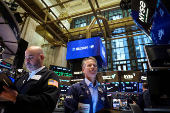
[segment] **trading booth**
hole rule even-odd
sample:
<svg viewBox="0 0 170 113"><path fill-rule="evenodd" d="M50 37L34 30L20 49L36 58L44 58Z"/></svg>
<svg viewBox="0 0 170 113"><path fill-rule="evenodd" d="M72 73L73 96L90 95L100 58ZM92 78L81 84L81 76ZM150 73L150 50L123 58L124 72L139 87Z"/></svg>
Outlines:
<svg viewBox="0 0 170 113"><path fill-rule="evenodd" d="M101 83L99 84L102 85L107 91L108 97L110 104L111 108L117 110L125 109L129 109L129 103L132 103L137 100L138 93L142 91L142 83L147 81L145 80L140 79L147 75L146 74L139 71L107 71L105 72L99 72L97 76L101 75L103 79Z"/></svg>

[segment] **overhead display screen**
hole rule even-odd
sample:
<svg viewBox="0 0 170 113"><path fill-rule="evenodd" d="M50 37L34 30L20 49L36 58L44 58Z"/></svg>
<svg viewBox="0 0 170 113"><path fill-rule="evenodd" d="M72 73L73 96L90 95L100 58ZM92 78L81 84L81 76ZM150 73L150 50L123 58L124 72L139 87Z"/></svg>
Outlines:
<svg viewBox="0 0 170 113"><path fill-rule="evenodd" d="M121 78L121 82L139 82L140 78L139 80L140 77L140 73L142 72L138 71L118 71L118 76L119 74Z"/></svg>
<svg viewBox="0 0 170 113"><path fill-rule="evenodd" d="M148 35L150 35L150 28L152 24L152 17L155 11L156 6L157 2L157 0L133 0L131 1L132 17L133 19L136 24Z"/></svg>
<svg viewBox="0 0 170 113"><path fill-rule="evenodd" d="M152 27L151 30L150 35L152 38L152 42L153 40L154 44L170 44L170 31L169 33L170 25L170 14L164 6L162 2L160 0L158 7L156 9L155 13L153 17Z"/></svg>
<svg viewBox="0 0 170 113"><path fill-rule="evenodd" d="M132 5L131 3L132 9L132 17L134 21L145 33L145 34L149 36L149 38L152 38L153 43L157 45L162 44L170 44L170 31L169 33L170 25L170 21L169 23L170 17L170 10L169 6L170 0L132 0Z"/></svg>
<svg viewBox="0 0 170 113"><path fill-rule="evenodd" d="M67 43L67 51L66 60L70 60L84 58L91 56L96 57L98 58L99 56L101 60L100 63L102 60L102 64L103 66L101 67L107 67L106 51L105 48L102 43L100 37L92 37L94 38L89 38L80 40L72 41Z"/></svg>
<svg viewBox="0 0 170 113"><path fill-rule="evenodd" d="M138 83L136 82L121 82L121 92L134 92L138 93Z"/></svg>
<svg viewBox="0 0 170 113"><path fill-rule="evenodd" d="M72 76L71 71L71 70L66 68L52 65L51 64L49 69L53 71L59 76Z"/></svg>

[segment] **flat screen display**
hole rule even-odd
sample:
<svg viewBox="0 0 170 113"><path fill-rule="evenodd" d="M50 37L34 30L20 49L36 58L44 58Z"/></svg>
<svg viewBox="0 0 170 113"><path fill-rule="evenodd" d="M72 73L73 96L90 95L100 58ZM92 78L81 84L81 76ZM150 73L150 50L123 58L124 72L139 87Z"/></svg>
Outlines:
<svg viewBox="0 0 170 113"><path fill-rule="evenodd" d="M106 83L101 83L102 86L103 84L103 86L107 91L108 92L120 92L119 89L119 82L110 82Z"/></svg>
<svg viewBox="0 0 170 113"><path fill-rule="evenodd" d="M60 85L60 94L66 94L70 87L71 86L64 85Z"/></svg>
<svg viewBox="0 0 170 113"><path fill-rule="evenodd" d="M170 68L170 44L165 44L161 45L148 45L144 46L144 48L146 55L149 67L151 68L149 69L155 69L166 68Z"/></svg>
<svg viewBox="0 0 170 113"><path fill-rule="evenodd" d="M127 104L126 99L113 99L113 109L117 109L121 108L125 109L127 106Z"/></svg>
<svg viewBox="0 0 170 113"><path fill-rule="evenodd" d="M59 76L72 76L71 71L71 70L64 67L54 66L55 65L50 65L50 68L49 69L53 71Z"/></svg>
<svg viewBox="0 0 170 113"><path fill-rule="evenodd" d="M138 93L138 83L136 82L121 82L121 92L133 92Z"/></svg>
<svg viewBox="0 0 170 113"><path fill-rule="evenodd" d="M132 13L132 17L134 21L145 33L145 34L149 36L149 38L152 38L153 43L157 45L162 44L169 44L170 42L170 31L169 33L170 25L170 21L169 23L170 17L170 4L169 6L170 0L132 0L131 5Z"/></svg>
<svg viewBox="0 0 170 113"><path fill-rule="evenodd" d="M152 38L152 42L153 40L154 44L169 44L170 42L170 31L169 33L170 25L170 21L169 23L170 18L170 14L167 10L164 5L161 1L158 2L159 4L155 11L153 18L152 26L151 30L150 35ZM168 5L170 1L168 0L167 1Z"/></svg>
<svg viewBox="0 0 170 113"><path fill-rule="evenodd" d="M89 38L80 40L72 41L67 43L67 51L66 60L72 60L76 59L85 58L91 56L96 57L102 61L98 61L101 62L102 62L102 67L106 67L107 65L106 52L105 48L102 43L100 37L92 37L94 38ZM99 57L101 58L98 58Z"/></svg>
<svg viewBox="0 0 170 113"><path fill-rule="evenodd" d="M139 93L143 92L142 87L143 83L139 83Z"/></svg>

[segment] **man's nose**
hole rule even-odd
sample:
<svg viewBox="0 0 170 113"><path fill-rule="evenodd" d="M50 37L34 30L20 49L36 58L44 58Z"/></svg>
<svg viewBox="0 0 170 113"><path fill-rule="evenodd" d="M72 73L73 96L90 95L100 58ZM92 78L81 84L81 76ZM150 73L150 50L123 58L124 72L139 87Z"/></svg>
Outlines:
<svg viewBox="0 0 170 113"><path fill-rule="evenodd" d="M96 66L92 65L91 64L91 68L94 68Z"/></svg>
<svg viewBox="0 0 170 113"><path fill-rule="evenodd" d="M31 59L27 58L26 57L25 62L29 62L30 60Z"/></svg>

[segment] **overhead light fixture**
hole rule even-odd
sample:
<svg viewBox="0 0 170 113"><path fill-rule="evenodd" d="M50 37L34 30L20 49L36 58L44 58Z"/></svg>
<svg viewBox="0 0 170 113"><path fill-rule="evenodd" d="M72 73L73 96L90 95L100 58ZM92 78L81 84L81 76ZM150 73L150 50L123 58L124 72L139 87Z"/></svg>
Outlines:
<svg viewBox="0 0 170 113"><path fill-rule="evenodd" d="M121 0L120 3L120 8L124 10L125 10L131 9L131 0Z"/></svg>

